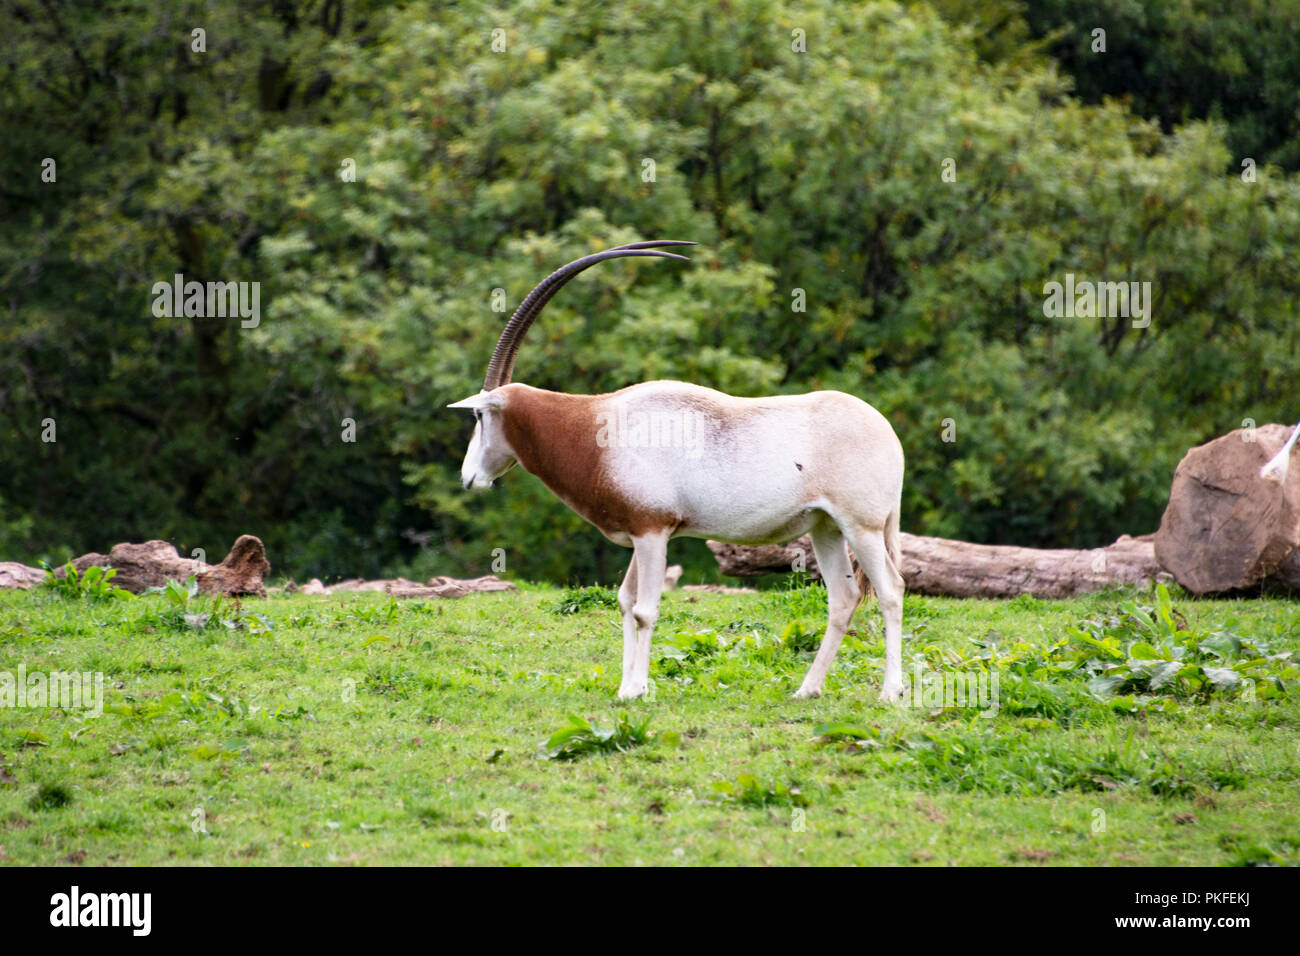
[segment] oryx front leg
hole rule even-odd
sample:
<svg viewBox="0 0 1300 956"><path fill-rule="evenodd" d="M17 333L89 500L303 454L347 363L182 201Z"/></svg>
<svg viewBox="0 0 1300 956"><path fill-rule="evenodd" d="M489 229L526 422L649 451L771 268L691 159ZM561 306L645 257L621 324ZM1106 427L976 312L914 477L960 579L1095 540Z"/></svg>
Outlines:
<svg viewBox="0 0 1300 956"><path fill-rule="evenodd" d="M832 526L815 528L812 533L814 552L828 592L828 621L826 631L815 658L795 697L820 697L824 682L860 599L859 589L854 579L844 539L838 528Z"/></svg>
<svg viewBox="0 0 1300 956"><path fill-rule="evenodd" d="M636 658L637 628L633 613L633 609L636 599L637 565L635 550L626 573L618 592L618 600L622 616L623 638L624 636L622 674L618 695L620 699L637 696L629 691Z"/></svg>
<svg viewBox="0 0 1300 956"><path fill-rule="evenodd" d="M619 697L625 699L644 696L648 691L650 654L653 629L658 617L666 567L667 532L633 537L636 574L633 589L635 597L631 610L632 622L635 628L635 643L633 663L624 685L620 688Z"/></svg>

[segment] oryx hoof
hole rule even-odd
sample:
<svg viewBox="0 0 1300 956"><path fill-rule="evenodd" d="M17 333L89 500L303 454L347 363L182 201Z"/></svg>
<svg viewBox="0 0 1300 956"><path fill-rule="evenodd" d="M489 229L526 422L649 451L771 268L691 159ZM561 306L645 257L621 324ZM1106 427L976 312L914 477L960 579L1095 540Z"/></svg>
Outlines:
<svg viewBox="0 0 1300 956"><path fill-rule="evenodd" d="M883 702L892 703L896 703L902 701L904 694L904 689L902 681L886 683L882 688L879 699Z"/></svg>

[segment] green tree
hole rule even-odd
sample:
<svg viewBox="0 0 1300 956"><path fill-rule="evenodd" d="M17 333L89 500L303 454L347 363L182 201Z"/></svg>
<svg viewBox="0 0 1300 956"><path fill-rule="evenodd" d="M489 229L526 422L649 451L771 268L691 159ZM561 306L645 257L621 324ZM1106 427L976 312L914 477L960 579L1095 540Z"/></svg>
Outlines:
<svg viewBox="0 0 1300 956"><path fill-rule="evenodd" d="M597 393L649 378L681 378L744 395L837 387L871 401L894 421L908 456L904 527L982 541L1088 546L1156 526L1176 462L1187 447L1251 419L1290 420L1297 367L1297 179L1262 161L1254 183L1237 176L1222 122L1161 126L1113 99L1093 105L1071 95L1069 79L1015 26L1016 5L929 5L743 2L413 6L309 1L153 10L144 4L5 4L6 12L30 28L10 35L0 67L0 130L7 139L0 272L7 312L0 324L0 549L21 559L157 536L218 552L243 531L262 535L277 569L296 574L485 573L500 548L512 574L587 582L612 580L627 559L529 477L514 471L487 496L466 496L456 479L471 421L444 406L475 391L506 314L492 309L500 289L510 310L555 265L602 247L647 237L696 239L691 266L619 260L584 274L556 298L524 344L515 377L540 387ZM180 271L188 278L260 282L262 322L154 317L150 289ZM1044 284L1064 277L1152 283L1151 323L1045 315ZM698 574L713 566L702 544L676 552ZM40 182L42 157L58 158L58 183ZM39 440L45 417L58 422L57 443ZM206 29L206 53L191 49L194 26Z"/></svg>

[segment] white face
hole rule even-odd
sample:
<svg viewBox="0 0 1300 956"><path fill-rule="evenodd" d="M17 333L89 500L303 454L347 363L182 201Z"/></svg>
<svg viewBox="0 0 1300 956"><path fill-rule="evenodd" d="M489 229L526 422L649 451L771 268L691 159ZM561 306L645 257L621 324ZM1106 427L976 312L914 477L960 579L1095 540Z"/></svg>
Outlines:
<svg viewBox="0 0 1300 956"><path fill-rule="evenodd" d="M461 407L472 408L477 422L462 466L461 479L464 488L485 489L517 462L504 438L500 410L504 399L500 395L485 392L448 406L454 408Z"/></svg>

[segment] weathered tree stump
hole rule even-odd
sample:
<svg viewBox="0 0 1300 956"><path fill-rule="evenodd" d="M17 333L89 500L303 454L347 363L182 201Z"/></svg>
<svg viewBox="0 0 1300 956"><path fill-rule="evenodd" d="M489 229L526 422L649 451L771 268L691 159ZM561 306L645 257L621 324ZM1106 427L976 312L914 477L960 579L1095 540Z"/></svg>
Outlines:
<svg viewBox="0 0 1300 956"><path fill-rule="evenodd" d="M908 592L959 597L1006 598L1024 594L1046 598L1067 597L1116 585L1146 583L1160 575L1150 535L1135 538L1125 535L1107 547L1089 550L1043 549L978 544L901 533L902 572ZM819 574L809 538L805 536L787 545L750 547L707 541L725 575L747 576L783 572L802 567L815 576Z"/></svg>
<svg viewBox="0 0 1300 956"><path fill-rule="evenodd" d="M218 565L205 568L196 574L200 592L207 594L223 594L231 596L248 596L267 597L263 579L272 571L262 541L253 535L244 534L238 538L226 558Z"/></svg>
<svg viewBox="0 0 1300 956"><path fill-rule="evenodd" d="M1260 477L1261 468L1280 450L1292 432L1289 426L1270 424L1249 431L1238 429L1188 451L1176 468L1168 504L1155 537L1156 559L1188 590L1202 595L1248 588L1266 580L1284 587L1294 586L1300 576L1300 558L1291 558L1300 543L1300 468L1292 468L1281 483Z"/></svg>
<svg viewBox="0 0 1300 956"><path fill-rule="evenodd" d="M184 582L190 575L196 575L208 565L195 559L182 558L173 545L165 541L156 539L140 543L125 542L114 545L107 555L95 552L83 555L73 560L74 569L82 573L91 566L104 566L114 568L117 573L110 583L138 595L149 588L162 586L170 579Z"/></svg>
<svg viewBox="0 0 1300 956"><path fill-rule="evenodd" d="M266 597L264 580L271 570L261 539L251 535L240 535L225 559L219 565L210 565L195 559L181 557L174 546L163 540L153 540L142 543L120 543L113 546L108 555L89 553L74 560L73 565L80 573L90 566L108 566L118 571L110 583L138 595L150 587L162 587L168 579L184 581L191 575L195 575L201 593L215 595Z"/></svg>

